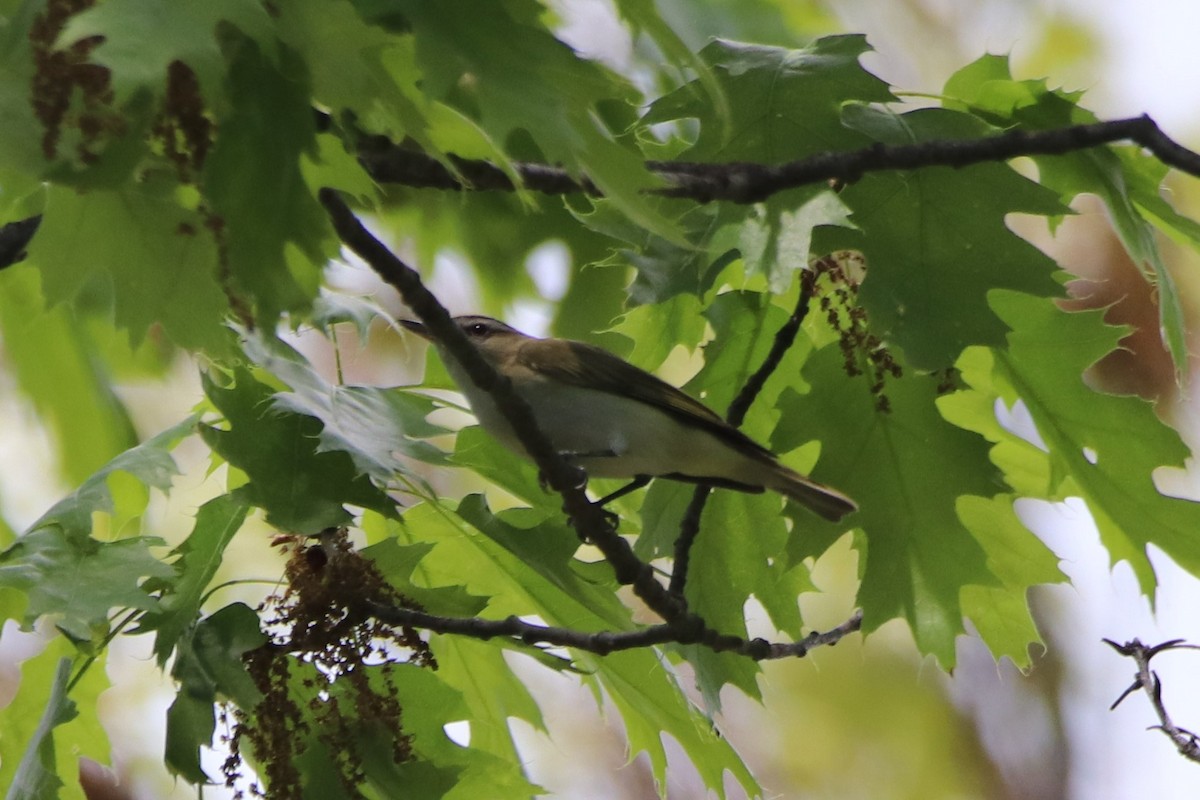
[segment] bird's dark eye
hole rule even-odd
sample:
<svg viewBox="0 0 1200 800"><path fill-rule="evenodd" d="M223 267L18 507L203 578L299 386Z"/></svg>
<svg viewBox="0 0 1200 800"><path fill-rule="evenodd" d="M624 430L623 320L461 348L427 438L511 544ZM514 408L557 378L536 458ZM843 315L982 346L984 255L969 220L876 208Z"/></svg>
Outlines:
<svg viewBox="0 0 1200 800"><path fill-rule="evenodd" d="M468 328L468 333L475 336L484 336L488 329L485 323L478 323L471 324Z"/></svg>

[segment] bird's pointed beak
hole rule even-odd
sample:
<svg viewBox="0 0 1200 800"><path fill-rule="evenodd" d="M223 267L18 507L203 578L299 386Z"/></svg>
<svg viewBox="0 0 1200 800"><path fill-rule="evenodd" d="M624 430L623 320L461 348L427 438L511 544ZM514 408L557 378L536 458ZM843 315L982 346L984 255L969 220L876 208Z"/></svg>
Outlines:
<svg viewBox="0 0 1200 800"><path fill-rule="evenodd" d="M427 340L431 338L425 325L419 321L406 319L398 320L399 324L407 330Z"/></svg>

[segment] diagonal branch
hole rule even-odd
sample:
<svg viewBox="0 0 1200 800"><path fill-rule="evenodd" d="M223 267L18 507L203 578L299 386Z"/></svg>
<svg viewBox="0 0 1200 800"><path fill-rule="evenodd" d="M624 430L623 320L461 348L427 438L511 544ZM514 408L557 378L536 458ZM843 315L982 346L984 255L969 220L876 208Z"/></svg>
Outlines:
<svg viewBox="0 0 1200 800"><path fill-rule="evenodd" d="M628 542L618 534L607 513L586 497L586 474L563 459L537 425L530 407L514 390L509 380L495 371L453 322L449 314L422 282L418 273L402 261L366 229L334 190L322 189L319 196L341 240L365 261L388 283L399 291L405 302L425 325L431 334L444 344L478 386L489 393L552 488L563 497L564 509L581 538L594 544L611 564L619 582L630 586L645 603L665 620L699 632L707 629L702 619L687 611L686 604L659 583L649 565L637 558Z"/></svg>
<svg viewBox="0 0 1200 800"><path fill-rule="evenodd" d="M612 567L619 583L632 586L633 592L667 623L631 632L603 634L600 639L583 641L582 650L624 649L669 641L700 644L716 651L741 653L755 659L801 656L814 645L807 639L792 643L771 643L761 639L749 640L720 633L687 608L686 600L658 582L651 567L635 555L630 544L618 534L608 513L585 496L586 474L565 461L538 427L528 404L515 392L509 380L495 371L453 322L448 312L423 284L418 273L402 261L367 230L334 190L322 189L320 197L341 240L398 291L434 337L441 341L479 387L488 391L551 486L564 499L564 509L580 537L598 548ZM486 637L501 635L546 635L554 638L539 640L560 645L580 641L579 636L596 636L563 629L528 628L520 621L452 620L425 615L419 622L399 623L439 630ZM775 344L760 371L770 374L794 338L808 304L798 304L793 320L777 336ZM858 614L833 634L816 635L816 644L830 644L862 625ZM395 619L423 612L379 606L372 609ZM733 404L739 424L752 397ZM756 394L765 378L754 377L743 391Z"/></svg>

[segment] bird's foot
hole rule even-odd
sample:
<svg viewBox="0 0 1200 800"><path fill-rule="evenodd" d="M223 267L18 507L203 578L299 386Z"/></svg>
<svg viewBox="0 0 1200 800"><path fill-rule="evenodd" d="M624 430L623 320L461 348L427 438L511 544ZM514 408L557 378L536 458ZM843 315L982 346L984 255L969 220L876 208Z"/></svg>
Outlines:
<svg viewBox="0 0 1200 800"><path fill-rule="evenodd" d="M584 489L587 485L588 477L586 472L583 468L568 461L567 467L571 470L572 479L571 486L576 489ZM538 475L538 480L539 486L543 492L550 493L553 489L547 476L544 471L539 470Z"/></svg>

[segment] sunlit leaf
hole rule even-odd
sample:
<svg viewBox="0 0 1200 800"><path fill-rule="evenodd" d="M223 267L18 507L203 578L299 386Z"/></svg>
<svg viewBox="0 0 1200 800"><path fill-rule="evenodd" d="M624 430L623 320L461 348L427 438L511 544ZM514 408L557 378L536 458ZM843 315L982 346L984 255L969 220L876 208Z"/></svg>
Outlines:
<svg viewBox="0 0 1200 800"><path fill-rule="evenodd" d="M883 391L890 409L881 410L865 376L847 378L840 349L831 345L816 351L804 366L805 377L813 387L806 395L786 389L779 399L783 420L772 439L772 446L785 451L819 436L822 453L813 476L846 492L858 502L861 510L846 521L864 530L865 564L859 596L867 631L898 615L907 620L922 651L935 654L944 666L954 664L954 638L964 631L960 594L965 585L996 585L980 544L969 536L955 513L960 495L992 496L1003 488L997 472L988 460L985 439L946 423L935 407L936 383L931 377L906 372L902 378L886 380ZM805 528L829 527L810 514ZM808 532L798 527L794 534L801 547Z"/></svg>
<svg viewBox="0 0 1200 800"><path fill-rule="evenodd" d="M1200 546L1194 533L1200 523L1200 504L1163 495L1157 488L1152 474L1159 466L1180 466L1189 453L1178 434L1159 419L1152 405L1138 398L1108 395L1091 390L1084 382L1083 370L1115 348L1124 330L1103 324L1103 311L1066 314L1049 302L1010 292L996 291L990 298L993 308L1012 328L1006 349L998 354L997 367L1028 406L1038 431L1050 449L1050 457L1071 480L1069 493L1082 495L1092 513L1113 563L1128 560L1144 592L1151 593L1156 579L1145 548L1152 542L1190 571L1200 571Z"/></svg>
<svg viewBox="0 0 1200 800"><path fill-rule="evenodd" d="M165 585L159 606L142 620L140 629L157 631L154 650L160 666L164 666L182 633L196 621L205 592L221 564L225 548L240 528L248 510L248 503L237 493L220 496L204 504L198 511L192 532L177 549L180 558L172 566L176 573L171 581Z"/></svg>

